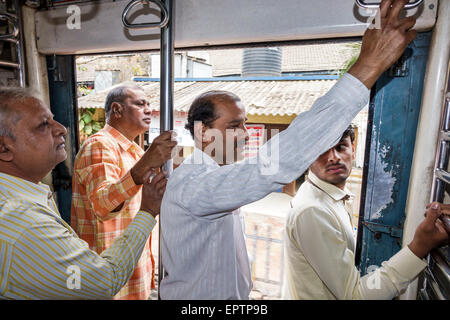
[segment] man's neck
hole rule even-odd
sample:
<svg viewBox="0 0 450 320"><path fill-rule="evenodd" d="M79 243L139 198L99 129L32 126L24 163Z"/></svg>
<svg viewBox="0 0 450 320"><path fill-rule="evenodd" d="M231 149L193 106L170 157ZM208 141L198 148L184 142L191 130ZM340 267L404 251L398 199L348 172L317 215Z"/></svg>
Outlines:
<svg viewBox="0 0 450 320"><path fill-rule="evenodd" d="M334 185L342 190L345 190L346 181L340 184L334 184Z"/></svg>
<svg viewBox="0 0 450 320"><path fill-rule="evenodd" d="M2 173L18 178L31 182L35 184L39 184L39 183L45 176L45 175L41 177L41 175L33 175L33 176L26 174L19 170L17 170L13 168L0 168L0 173Z"/></svg>
<svg viewBox="0 0 450 320"><path fill-rule="evenodd" d="M134 132L122 124L118 122L110 121L108 121L107 124L112 127L118 131L129 140L132 142L134 141L139 134L139 131L138 133Z"/></svg>

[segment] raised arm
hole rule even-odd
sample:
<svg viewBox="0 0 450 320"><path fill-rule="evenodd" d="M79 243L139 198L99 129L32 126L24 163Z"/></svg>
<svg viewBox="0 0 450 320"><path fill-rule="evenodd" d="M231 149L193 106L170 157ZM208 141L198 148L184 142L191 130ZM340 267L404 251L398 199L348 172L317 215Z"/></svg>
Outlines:
<svg viewBox="0 0 450 320"><path fill-rule="evenodd" d="M178 183L169 179L168 188L178 204L185 206L189 211L199 215L213 217L218 213L231 210L260 199L271 192L294 180L304 172L319 155L336 144L342 134L357 114L369 102L369 90L357 79L347 73L326 95L318 99L310 110L299 115L294 120L288 128L267 142L259 151L257 160L249 159L240 164L210 167L205 172L205 167L194 164L183 164L183 176L175 179ZM175 171L174 175L180 174Z"/></svg>

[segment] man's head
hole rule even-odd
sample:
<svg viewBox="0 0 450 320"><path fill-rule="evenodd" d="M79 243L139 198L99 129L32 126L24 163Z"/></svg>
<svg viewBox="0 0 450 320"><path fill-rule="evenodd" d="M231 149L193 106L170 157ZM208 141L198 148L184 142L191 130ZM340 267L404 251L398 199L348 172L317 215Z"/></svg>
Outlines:
<svg viewBox="0 0 450 320"><path fill-rule="evenodd" d="M338 144L324 153L310 166L310 170L319 178L324 181L334 185L342 189L345 185L346 180L350 175L352 167L352 161L355 157L355 147L354 143L355 137L355 132L353 127L349 126L343 134Z"/></svg>
<svg viewBox="0 0 450 320"><path fill-rule="evenodd" d="M147 98L142 88L136 85L123 85L114 88L108 93L105 104L105 108L107 123L119 130L123 134L133 140L135 137L149 129L151 118L151 112Z"/></svg>
<svg viewBox="0 0 450 320"><path fill-rule="evenodd" d="M48 107L33 93L27 89L17 88L0 88L0 172L6 173L12 175L37 183L59 163L66 159L65 142L66 129L59 123L53 119L53 115Z"/></svg>
<svg viewBox="0 0 450 320"><path fill-rule="evenodd" d="M246 119L245 109L239 97L230 92L224 91L209 91L198 96L191 105L188 115L188 121L185 127L190 131L195 141L197 147L201 148L206 153L211 156L220 164L227 164L242 160L244 155L244 147L249 138L247 130L245 126Z"/></svg>

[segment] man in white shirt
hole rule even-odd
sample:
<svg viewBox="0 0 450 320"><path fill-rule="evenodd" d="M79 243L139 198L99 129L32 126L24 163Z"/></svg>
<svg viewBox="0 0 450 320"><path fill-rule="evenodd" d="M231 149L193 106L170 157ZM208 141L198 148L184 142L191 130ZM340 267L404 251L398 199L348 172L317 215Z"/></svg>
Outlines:
<svg viewBox="0 0 450 320"><path fill-rule="evenodd" d="M415 23L415 18L399 18L400 13L407 0L383 0L380 10L381 18L381 29L368 29L364 35L361 52L357 62L327 94L316 101L310 110L299 115L288 128L262 146L256 159L248 159L240 163L234 163L242 158L243 145L248 138L245 126L245 108L238 97L228 92L208 92L197 98L190 107L187 126L195 140L196 146L194 153L175 170L169 179L161 210L170 214L161 214L161 254L165 273L160 285L160 295L162 299L248 299L252 284L249 263L245 243L240 207L260 199L294 180L305 171L318 156L336 144L345 130L357 114L369 101L369 90L381 74L400 57L409 42L413 40L417 33L411 29Z"/></svg>
<svg viewBox="0 0 450 320"><path fill-rule="evenodd" d="M283 285L283 299L391 299L401 293L407 286L427 265L423 259L429 250L448 239L448 235L438 217L441 212L448 212L449 206L437 204L437 209L429 207L425 221L417 228L413 241L375 271L361 278L354 261L355 240L353 235L352 216L350 201L351 194L345 187L346 181L350 174L355 153L354 138L354 129L350 126L344 133L338 144L324 153L311 165L307 180L302 185L291 202L292 207L286 220L285 233L286 270Z"/></svg>

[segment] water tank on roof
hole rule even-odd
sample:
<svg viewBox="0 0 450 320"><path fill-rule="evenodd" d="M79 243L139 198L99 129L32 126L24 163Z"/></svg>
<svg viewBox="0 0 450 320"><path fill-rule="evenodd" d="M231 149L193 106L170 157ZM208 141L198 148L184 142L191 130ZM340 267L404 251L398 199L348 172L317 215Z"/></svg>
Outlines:
<svg viewBox="0 0 450 320"><path fill-rule="evenodd" d="M275 76L281 76L281 72L282 54L281 48L249 48L243 50L242 71L242 77L252 77Z"/></svg>

